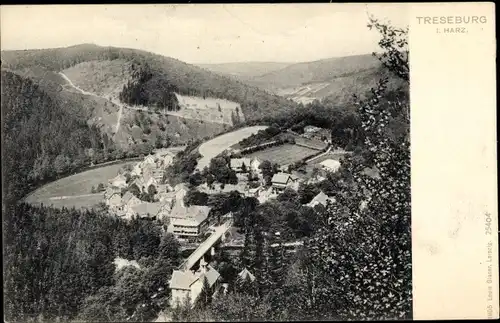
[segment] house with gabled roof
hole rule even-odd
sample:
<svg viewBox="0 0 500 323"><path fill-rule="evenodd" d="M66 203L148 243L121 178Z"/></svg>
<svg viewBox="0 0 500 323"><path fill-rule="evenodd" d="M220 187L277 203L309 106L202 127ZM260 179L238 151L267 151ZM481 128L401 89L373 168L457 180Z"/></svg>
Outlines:
<svg viewBox="0 0 500 323"><path fill-rule="evenodd" d="M220 275L216 269L207 264L203 258L200 260L200 267L198 271L194 272L187 270L174 270L169 283L169 287L171 291L170 305L173 307L183 304L185 300L189 297L193 307L203 288L204 280L206 279L211 289L216 291L220 280Z"/></svg>
<svg viewBox="0 0 500 323"><path fill-rule="evenodd" d="M110 185L115 187L122 188L126 187L127 185L126 177L122 174L118 174L118 175L110 180L109 181Z"/></svg>
<svg viewBox="0 0 500 323"><path fill-rule="evenodd" d="M238 279L240 279L242 281L246 281L248 278L251 282L255 281L255 276L246 268L244 268L238 275Z"/></svg>
<svg viewBox="0 0 500 323"><path fill-rule="evenodd" d="M144 158L144 161L143 161L145 165L148 164L152 165L155 164L156 158L155 160L155 156L154 156L150 154L148 155Z"/></svg>
<svg viewBox="0 0 500 323"><path fill-rule="evenodd" d="M287 173L281 172L274 174L271 181L273 189L276 192L281 192L285 190L286 188L291 186L297 182L298 178L295 176Z"/></svg>
<svg viewBox="0 0 500 323"><path fill-rule="evenodd" d="M131 208L135 215L136 215L140 218L148 218L153 219L157 218L162 206L162 204L158 202L152 203L146 202L145 202L131 206Z"/></svg>
<svg viewBox="0 0 500 323"><path fill-rule="evenodd" d="M318 205L321 205L326 206L328 202L328 201L335 202L335 199L328 196L322 191L314 197L307 205L308 206L313 208Z"/></svg>
<svg viewBox="0 0 500 323"><path fill-rule="evenodd" d="M111 208L116 208L122 205L122 200L121 193L119 192L115 192L108 196L107 196L105 200L105 204L109 206Z"/></svg>
<svg viewBox="0 0 500 323"><path fill-rule="evenodd" d="M126 192L122 198L123 202L123 204L127 206L127 207L131 207L138 204L142 203L143 202L130 192Z"/></svg>

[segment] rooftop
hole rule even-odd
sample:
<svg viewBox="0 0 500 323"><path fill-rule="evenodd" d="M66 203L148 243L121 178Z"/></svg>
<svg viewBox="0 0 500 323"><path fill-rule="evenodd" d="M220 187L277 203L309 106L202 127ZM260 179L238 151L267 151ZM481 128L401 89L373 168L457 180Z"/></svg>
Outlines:
<svg viewBox="0 0 500 323"><path fill-rule="evenodd" d="M244 163L247 167L251 165L251 159L249 158L234 158L230 160L230 167L233 168L241 168Z"/></svg>
<svg viewBox="0 0 500 323"><path fill-rule="evenodd" d="M203 222L207 218L210 211L212 207L204 206L197 206L193 205L188 207L184 207L180 205L176 204L173 208L170 214L170 218L187 219L193 220L199 223Z"/></svg>
<svg viewBox="0 0 500 323"><path fill-rule="evenodd" d="M291 177L291 175L286 173L276 173L272 178L272 183L282 184L286 184Z"/></svg>
<svg viewBox="0 0 500 323"><path fill-rule="evenodd" d="M122 198L123 198L124 203L128 203L131 199L135 197L131 192L127 191Z"/></svg>
<svg viewBox="0 0 500 323"><path fill-rule="evenodd" d="M148 214L151 216L156 216L162 208L162 204L158 202L154 203L151 203L145 202L132 206L132 210L136 213L141 216L147 216Z"/></svg>
<svg viewBox="0 0 500 323"><path fill-rule="evenodd" d="M322 130L323 128L318 127L310 125L306 126L304 128L305 133L306 132L316 132Z"/></svg>
<svg viewBox="0 0 500 323"><path fill-rule="evenodd" d="M324 206L328 205L327 204L327 201L332 200L330 201L334 201L334 199L328 196L322 191L314 197L307 205L311 207L313 207L316 205L320 204Z"/></svg>
<svg viewBox="0 0 500 323"><path fill-rule="evenodd" d="M331 159L326 159L319 164L324 167L335 171L339 169L341 165L339 161Z"/></svg>
<svg viewBox="0 0 500 323"><path fill-rule="evenodd" d="M189 290L192 284L196 282L199 279L204 279L205 276L209 284L211 287L215 283L220 276L217 270L212 267L208 265L207 269L204 273L200 271L194 273L188 270L186 271L174 270L171 278L169 287L172 289L178 289Z"/></svg>
<svg viewBox="0 0 500 323"><path fill-rule="evenodd" d="M174 270L169 285L170 289L180 289L189 290L191 285L195 282L198 278L195 274L190 271L188 271Z"/></svg>
<svg viewBox="0 0 500 323"><path fill-rule="evenodd" d="M246 268L245 268L237 275L241 278L239 279L246 280L248 276L249 279L250 277L250 281L254 282L253 281L255 280L255 276Z"/></svg>

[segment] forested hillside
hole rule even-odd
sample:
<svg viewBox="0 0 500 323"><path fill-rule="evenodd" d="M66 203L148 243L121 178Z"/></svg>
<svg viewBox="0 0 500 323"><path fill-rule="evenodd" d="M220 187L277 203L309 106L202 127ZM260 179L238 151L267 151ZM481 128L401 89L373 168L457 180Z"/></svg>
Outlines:
<svg viewBox="0 0 500 323"><path fill-rule="evenodd" d="M102 210L84 211L30 206L24 204L9 207L4 217L4 230L9 233L4 239L4 290L5 294L4 314L9 322L52 322L60 320L64 321L76 319L87 321L125 321L134 313L133 321L150 321L163 306L169 291L168 282L172 269L178 266L180 259L178 243L172 235L162 233L160 227L152 222L136 220L129 223L105 214ZM140 268L126 267L118 271L113 262L116 257L131 260L136 260Z"/></svg>
<svg viewBox="0 0 500 323"><path fill-rule="evenodd" d="M147 89L148 93L138 101L154 104L165 101L164 91L177 91L181 94L223 98L240 103L244 114L253 120L258 119L265 115L275 114L288 109L296 107L296 104L276 95L270 94L255 87L249 86L237 81L208 71L172 58L159 55L140 50L110 47L104 47L88 44L84 44L65 48L18 51L2 51L2 66L17 70L34 66L42 67L54 71L60 71L80 63L91 61L111 61L117 59L122 59L133 62L139 68L143 68L147 77L139 77L136 81L137 93Z"/></svg>
<svg viewBox="0 0 500 323"><path fill-rule="evenodd" d="M198 64L198 66L222 75L230 75L244 79L251 79L252 77L256 77L282 69L294 63L272 62L237 62L235 63L205 64Z"/></svg>
<svg viewBox="0 0 500 323"><path fill-rule="evenodd" d="M2 146L2 171L4 199L9 200L15 200L23 196L32 184L50 179L90 163L89 149L96 151L101 150L103 146L101 133L97 127L88 125L85 118L55 101L36 84L25 78L7 71L2 71L1 76Z"/></svg>
<svg viewBox="0 0 500 323"><path fill-rule="evenodd" d="M283 68L276 68L274 64L275 70L258 74L239 73L239 71L252 68L255 63L221 64L207 67L221 74L231 75L235 78L263 89L304 104L309 103L316 99L326 99L338 105L351 104L353 94L363 97L367 89L375 87L378 80L383 77L389 77L388 88L395 89L402 85L401 81L384 68L378 59L369 54L331 58L314 61L291 64L283 64ZM264 71L263 67L257 70Z"/></svg>

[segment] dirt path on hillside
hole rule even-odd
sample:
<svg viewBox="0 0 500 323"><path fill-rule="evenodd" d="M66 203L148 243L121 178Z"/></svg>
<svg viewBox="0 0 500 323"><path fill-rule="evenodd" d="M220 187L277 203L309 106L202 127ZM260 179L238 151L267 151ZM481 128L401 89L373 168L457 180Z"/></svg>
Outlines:
<svg viewBox="0 0 500 323"><path fill-rule="evenodd" d="M81 93L85 95L87 95L102 98L94 93L88 92L80 88L73 83L64 73L60 72L58 73L67 81L69 85Z"/></svg>
<svg viewBox="0 0 500 323"><path fill-rule="evenodd" d="M66 81L70 86L82 94L104 99L110 102L119 107L117 122L114 129L114 133L117 134L120 128L121 120L123 113L123 108L135 111L142 111L147 112L152 111L147 108L129 106L124 104L117 99L112 97L107 97L98 95L84 90L77 86L63 73L59 71L59 73ZM174 116L190 120L208 121L202 118L197 118L185 116L178 112L174 111L169 111L167 112L161 112L163 113L156 112L157 114ZM210 121L212 122L232 126L231 123L222 122L218 122Z"/></svg>

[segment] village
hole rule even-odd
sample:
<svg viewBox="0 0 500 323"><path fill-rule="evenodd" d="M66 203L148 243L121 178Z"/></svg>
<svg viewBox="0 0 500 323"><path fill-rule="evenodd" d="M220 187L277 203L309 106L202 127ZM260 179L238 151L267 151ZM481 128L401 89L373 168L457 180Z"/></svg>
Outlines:
<svg viewBox="0 0 500 323"><path fill-rule="evenodd" d="M219 284L222 280L218 271L205 261L205 254L215 254L215 246L230 239L233 222L231 213L226 214L218 222L211 218L211 207L204 205L186 205L185 198L191 188L189 183L182 183L172 186L164 176L165 171L174 161L176 153L168 149L158 149L152 154L146 156L134 166L121 169L118 175L109 181L104 194L105 203L110 213L118 217L128 220L135 218L161 222L165 231L174 235L187 249L194 250L179 269L173 271L170 283L171 294L170 305L181 304L188 295L193 305L201 292L205 278L214 294L227 290L227 283ZM333 159L317 159L332 151L331 141L325 136L326 130L312 126L306 126L301 137L305 141L313 139L324 142L322 149L307 160L310 166L308 172L293 170L291 164L275 165L276 170L268 183L263 175L262 163L266 160L262 158L241 156L240 151L228 147L221 155L228 156L229 168L237 175L237 184L203 183L197 186L196 191L208 194L227 193L237 191L241 196L255 197L261 204L276 198L287 189L298 190L301 183L314 183L325 179L328 173L336 173L340 167L340 161ZM313 208L320 204L324 206L335 200L321 191L306 206ZM237 276L243 279L255 280L254 275L246 268ZM290 242L286 246L294 248L302 242ZM233 239L233 247L237 246L239 242Z"/></svg>

